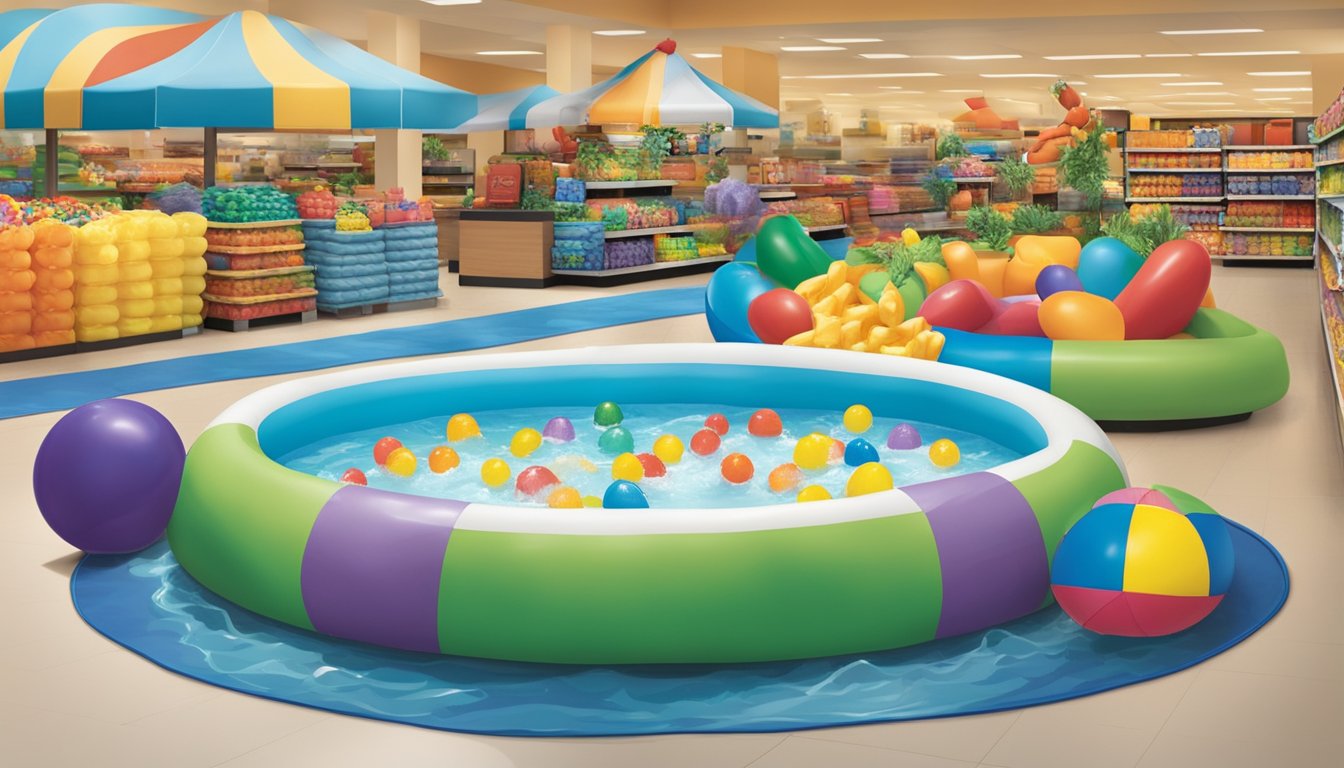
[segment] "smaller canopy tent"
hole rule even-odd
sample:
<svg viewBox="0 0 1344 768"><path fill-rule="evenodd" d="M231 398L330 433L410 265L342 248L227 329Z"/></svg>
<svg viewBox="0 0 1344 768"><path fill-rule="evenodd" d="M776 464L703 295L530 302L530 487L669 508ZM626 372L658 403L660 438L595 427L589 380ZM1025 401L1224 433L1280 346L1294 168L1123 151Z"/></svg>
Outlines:
<svg viewBox="0 0 1344 768"><path fill-rule="evenodd" d="M0 128L143 129L161 127L218 127L268 129L355 129L382 128L445 129L475 115L477 97L399 68L321 30L249 10L218 18L126 5L87 5L37 15L20 11L0 15L0 83L4 89Z"/></svg>
<svg viewBox="0 0 1344 768"><path fill-rule="evenodd" d="M605 81L572 94L562 94L538 103L526 111L525 127L533 128L587 123L617 123L667 125L684 125L713 122L739 127L778 128L778 111L759 101L731 90L703 75L676 52L675 41L667 40Z"/></svg>
<svg viewBox="0 0 1344 768"><path fill-rule="evenodd" d="M545 85L538 85L501 93L478 96L477 115L452 129L456 133L467 133L485 131L518 130L528 127L527 116L532 107L546 100L560 95L560 92Z"/></svg>

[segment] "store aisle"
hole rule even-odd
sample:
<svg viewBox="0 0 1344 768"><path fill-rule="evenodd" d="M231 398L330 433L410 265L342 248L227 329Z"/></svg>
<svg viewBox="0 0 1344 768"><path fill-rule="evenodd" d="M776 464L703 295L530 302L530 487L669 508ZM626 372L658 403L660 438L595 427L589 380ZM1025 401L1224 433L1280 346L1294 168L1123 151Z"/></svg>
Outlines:
<svg viewBox="0 0 1344 768"><path fill-rule="evenodd" d="M1216 269L1215 288L1220 304L1282 337L1294 379L1287 399L1244 423L1195 432L1113 436L1137 484L1164 482L1200 495L1224 513L1262 533L1283 552L1293 576L1293 593L1280 616L1248 642L1194 669L1153 682L1071 702L985 716L771 735L675 736L579 740L489 738L437 732L332 715L226 692L166 672L102 639L80 621L69 604L68 575L77 557L49 531L36 511L30 490L31 458L58 413L0 421L0 439L7 461L0 465L0 605L6 630L0 637L0 742L15 765L190 766L566 766L751 766L755 768L879 766L1048 768L1052 766L1309 766L1335 764L1344 747L1344 616L1337 597L1344 589L1344 564L1336 550L1344 535L1344 458L1330 405L1314 273L1303 270ZM342 333L494 312L599 294L612 289L452 289L440 310L318 323L237 335L212 333L187 341L23 365L24 376L323 336L338 324ZM189 442L225 404L262 386L292 377L272 377L150 393L135 397L165 412ZM540 349L639 342L709 341L703 318L691 316L538 341L501 349ZM694 284L704 276L660 283L657 287Z"/></svg>

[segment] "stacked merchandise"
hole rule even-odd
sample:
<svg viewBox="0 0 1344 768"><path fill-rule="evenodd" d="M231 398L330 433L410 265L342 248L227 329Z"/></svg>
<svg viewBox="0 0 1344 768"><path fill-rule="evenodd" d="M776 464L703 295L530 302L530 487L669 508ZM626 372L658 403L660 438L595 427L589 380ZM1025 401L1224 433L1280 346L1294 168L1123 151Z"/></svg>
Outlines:
<svg viewBox="0 0 1344 768"><path fill-rule="evenodd" d="M206 236L210 249L206 262L217 262L215 254L229 257L228 269L210 269L205 273L204 317L225 321L221 327L234 328L231 323L310 312L316 308L315 293L310 268L301 263L277 268L245 269L230 257L284 254L287 262L303 250L303 233L296 219L258 220L246 223L209 222Z"/></svg>
<svg viewBox="0 0 1344 768"><path fill-rule="evenodd" d="M815 227L841 225L845 223L843 210L835 200L829 197L817 197L804 200L776 201L768 204L768 213L793 215L806 227Z"/></svg>
<svg viewBox="0 0 1344 768"><path fill-rule="evenodd" d="M587 204L592 211L597 211L606 229L610 231L617 231L677 226L685 221L684 210L685 202L672 198L617 198L611 199L589 200Z"/></svg>
<svg viewBox="0 0 1344 768"><path fill-rule="evenodd" d="M73 289L74 275L72 270L75 229L67 224L48 219L35 222L32 226L33 240L30 250L35 278L32 296L33 318L32 332L35 347L47 347L69 345L75 342L74 293Z"/></svg>
<svg viewBox="0 0 1344 768"><path fill-rule="evenodd" d="M441 295L438 284L438 245L437 226L432 222L418 222L386 227L382 232L387 263L389 288L388 302L398 302L437 298Z"/></svg>
<svg viewBox="0 0 1344 768"><path fill-rule="evenodd" d="M161 211L144 217L148 226L149 264L152 272L153 302L153 313L150 317L149 332L158 333L182 329L185 311L184 294L187 286L184 282L186 243L180 223Z"/></svg>
<svg viewBox="0 0 1344 768"><path fill-rule="evenodd" d="M604 269L610 269L626 268L649 265L655 262L655 242L664 236L659 235L652 238L646 237L614 240L610 240L605 243L605 250Z"/></svg>
<svg viewBox="0 0 1344 768"><path fill-rule="evenodd" d="M1174 130L1130 131L1127 138L1127 146L1132 149L1155 148L1219 148L1222 144L1222 130L1214 128L1196 128L1191 130Z"/></svg>
<svg viewBox="0 0 1344 768"><path fill-rule="evenodd" d="M1311 175L1301 174L1243 174L1230 174L1228 178L1227 189L1229 195L1299 196L1312 196L1315 191L1315 180Z"/></svg>
<svg viewBox="0 0 1344 768"><path fill-rule="evenodd" d="M77 149L61 144L58 148L57 166L58 184L80 185L80 170L82 166L82 161ZM39 144L35 149L35 156L32 173L32 185L35 195L56 194L56 190L45 190L45 170L47 159L46 144Z"/></svg>
<svg viewBox="0 0 1344 768"><path fill-rule="evenodd" d="M870 216L889 213L895 213L900 211L900 202L896 188L888 185L876 185L867 192Z"/></svg>
<svg viewBox="0 0 1344 768"><path fill-rule="evenodd" d="M103 341L118 338L118 285L119 275L117 246L113 244L117 237L113 218L102 218L90 222L77 229L74 258L75 312L75 330L77 340L81 342Z"/></svg>
<svg viewBox="0 0 1344 768"><path fill-rule="evenodd" d="M1344 127L1344 90L1343 88L1330 105L1315 119L1310 127L1310 134L1313 142L1320 142L1325 138Z"/></svg>
<svg viewBox="0 0 1344 768"><path fill-rule="evenodd" d="M605 268L604 246L605 240L603 224L599 222L557 222L554 226L554 239L552 253L552 269L600 271Z"/></svg>
<svg viewBox="0 0 1344 768"><path fill-rule="evenodd" d="M1313 229L1315 214L1313 203L1304 201L1266 202L1230 201L1223 223L1224 227L1248 228L1252 227L1274 229L1284 228L1291 229Z"/></svg>
<svg viewBox="0 0 1344 768"><path fill-rule="evenodd" d="M306 220L303 224L303 232L306 248L303 255L315 269L315 286L318 292L317 307L323 311L332 312L353 307L385 303L389 296L388 270L385 256L383 232L379 231L337 231L333 220Z"/></svg>
<svg viewBox="0 0 1344 768"><path fill-rule="evenodd" d="M1187 173L1185 174L1148 174L1132 176L1130 180L1130 196L1137 198L1213 197L1219 197L1223 194L1221 173Z"/></svg>
<svg viewBox="0 0 1344 768"><path fill-rule="evenodd" d="M1311 257L1313 237L1305 235L1228 233L1224 238L1224 255L1273 258L1278 257Z"/></svg>
<svg viewBox="0 0 1344 768"><path fill-rule="evenodd" d="M29 250L33 242L34 234L30 227L15 223L0 223L0 352L20 351L33 348L35 344L32 327L32 289L36 278L31 268L31 257Z"/></svg>
<svg viewBox="0 0 1344 768"><path fill-rule="evenodd" d="M1183 238L1202 243L1211 254L1219 254L1223 248L1224 235L1220 228L1220 221L1222 214L1222 207L1213 205L1169 205L1173 218L1190 229ZM1129 212L1132 217L1141 217L1155 212L1166 204L1138 204L1130 206Z"/></svg>
<svg viewBox="0 0 1344 768"><path fill-rule="evenodd" d="M1220 170L1221 158L1217 153L1145 153L1138 149L1130 151L1127 159L1128 167L1132 169L1207 169L1213 171Z"/></svg>
<svg viewBox="0 0 1344 768"><path fill-rule="evenodd" d="M203 215L186 211L171 214L177 225L179 234L183 241L182 261L183 269L181 280L182 290L181 327L190 328L202 325L204 304L202 297L205 287L204 275L209 267L204 257L210 245L205 237L208 223Z"/></svg>
<svg viewBox="0 0 1344 768"><path fill-rule="evenodd" d="M586 185L581 179L562 177L555 180L556 187L555 198L556 202L577 203L583 203L586 199Z"/></svg>
<svg viewBox="0 0 1344 768"><path fill-rule="evenodd" d="M1344 194L1344 165L1335 165L1322 168L1320 172L1320 180L1319 193L1323 196L1334 196Z"/></svg>
<svg viewBox="0 0 1344 768"><path fill-rule="evenodd" d="M1266 170L1309 169L1313 168L1313 157L1310 150L1279 151L1260 151L1228 150L1227 164L1228 170Z"/></svg>
<svg viewBox="0 0 1344 768"><path fill-rule="evenodd" d="M656 235L653 240L654 259L659 262L680 261L694 260L700 258L700 253L694 236L682 236Z"/></svg>
<svg viewBox="0 0 1344 768"><path fill-rule="evenodd" d="M118 317L117 322L118 336L123 337L149 333L152 326L151 316L155 315L154 289L155 267L149 263L150 255L148 221L142 216L124 213L113 218L115 261L119 279L116 285ZM176 271L180 278L181 263L176 258L164 274Z"/></svg>

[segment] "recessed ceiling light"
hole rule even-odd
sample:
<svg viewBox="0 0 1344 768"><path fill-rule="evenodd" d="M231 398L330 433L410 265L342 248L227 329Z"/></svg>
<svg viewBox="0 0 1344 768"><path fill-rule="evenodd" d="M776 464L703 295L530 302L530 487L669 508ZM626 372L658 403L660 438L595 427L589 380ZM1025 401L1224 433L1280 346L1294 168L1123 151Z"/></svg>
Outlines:
<svg viewBox="0 0 1344 768"><path fill-rule="evenodd" d="M862 58L875 60L888 59L905 59L910 58L907 54L897 53L865 53L863 54L859 54Z"/></svg>
<svg viewBox="0 0 1344 768"><path fill-rule="evenodd" d="M542 52L529 50L494 50L490 51L478 51L476 55L487 56L517 56L542 55Z"/></svg>
<svg viewBox="0 0 1344 768"><path fill-rule="evenodd" d="M1196 54L1201 57L1228 57L1261 56L1298 55L1301 51L1293 50L1275 50L1273 51L1239 51L1217 52L1203 52Z"/></svg>
<svg viewBox="0 0 1344 768"><path fill-rule="evenodd" d="M1310 92L1314 89L1310 87L1275 87L1271 88L1253 88L1252 90L1256 92L1278 92L1282 93L1287 92Z"/></svg>
<svg viewBox="0 0 1344 768"><path fill-rule="evenodd" d="M1312 101L1308 100L1291 100L1284 103L1293 104L1305 104L1309 105L1313 103Z"/></svg>
<svg viewBox="0 0 1344 768"><path fill-rule="evenodd" d="M1194 56L1190 53L1152 53L1143 55L1147 58L1186 58Z"/></svg>
<svg viewBox="0 0 1344 768"><path fill-rule="evenodd" d="M1189 92L1169 93L1156 95L1154 98L1177 98L1189 96L1235 96L1235 93L1223 91L1191 91Z"/></svg>
<svg viewBox="0 0 1344 768"><path fill-rule="evenodd" d="M787 52L818 52L839 51L846 49L840 46L782 46L780 50Z"/></svg>
<svg viewBox="0 0 1344 768"><path fill-rule="evenodd" d="M1061 61L1080 60L1130 59L1135 59L1140 58L1140 54L1093 54L1091 55L1066 55L1046 56L1042 57L1047 60Z"/></svg>
<svg viewBox="0 0 1344 768"><path fill-rule="evenodd" d="M1120 79L1143 78L1166 78L1181 77L1182 75L1178 73L1125 73L1121 74L1098 74L1093 76L1100 79Z"/></svg>
<svg viewBox="0 0 1344 768"><path fill-rule="evenodd" d="M1169 105L1190 106L1234 106L1236 102L1223 102L1201 101L1169 101L1165 103Z"/></svg>
<svg viewBox="0 0 1344 768"><path fill-rule="evenodd" d="M945 89L940 91L941 93L962 94L970 93L971 94L980 94L984 93L984 89Z"/></svg>
<svg viewBox="0 0 1344 768"><path fill-rule="evenodd" d="M939 73L931 72L907 72L905 73L875 73L841 74L811 75L801 76L805 79L825 80L832 79L874 79L891 78L914 77L934 77L943 76Z"/></svg>
<svg viewBox="0 0 1344 768"><path fill-rule="evenodd" d="M482 0L421 0L421 1L431 5L440 6L448 6L463 5L478 4L482 2Z"/></svg>
<svg viewBox="0 0 1344 768"><path fill-rule="evenodd" d="M703 59L713 59L722 57L722 53L713 53L703 52L701 53L692 53L691 55L696 58Z"/></svg>
<svg viewBox="0 0 1344 768"><path fill-rule="evenodd" d="M1089 98L1095 101L1121 101L1120 97L1112 96L1106 95L1108 96L1094 96Z"/></svg>
<svg viewBox="0 0 1344 768"><path fill-rule="evenodd" d="M1203 35L1226 34L1239 34L1260 33L1264 31L1263 29L1253 28L1228 28L1224 29L1209 29L1187 30L1170 30L1160 31L1160 34L1169 35Z"/></svg>
<svg viewBox="0 0 1344 768"><path fill-rule="evenodd" d="M926 92L921 91L905 90L898 86L879 86L880 88L888 90L898 90L901 92L888 95L921 95Z"/></svg>
<svg viewBox="0 0 1344 768"><path fill-rule="evenodd" d="M1248 72L1248 76L1267 77L1309 76L1313 73L1309 71L1258 71L1256 72Z"/></svg>
<svg viewBox="0 0 1344 768"><path fill-rule="evenodd" d="M825 96L840 97L850 97L854 95L854 94L846 92L836 92L832 93L826 93Z"/></svg>
<svg viewBox="0 0 1344 768"><path fill-rule="evenodd" d="M1005 78L1027 78L1050 79L1057 79L1058 75L1053 74L1033 73L981 73L980 76L984 78L998 79Z"/></svg>
<svg viewBox="0 0 1344 768"><path fill-rule="evenodd" d="M1174 82L1162 83L1161 85L1165 87L1180 87L1203 86L1220 86L1224 83L1220 81L1191 81L1189 82Z"/></svg>
<svg viewBox="0 0 1344 768"><path fill-rule="evenodd" d="M816 38L818 41L829 44L851 44L872 43L883 42L883 40L878 38Z"/></svg>
<svg viewBox="0 0 1344 768"><path fill-rule="evenodd" d="M1263 101L1267 102L1272 101L1282 101L1286 102L1292 100L1292 97L1283 96L1285 97L1255 97L1254 100L1259 101Z"/></svg>
<svg viewBox="0 0 1344 768"><path fill-rule="evenodd" d="M595 30L593 34L601 36L615 37L622 36L637 36L646 34L646 31L630 29L622 30Z"/></svg>
<svg viewBox="0 0 1344 768"><path fill-rule="evenodd" d="M982 55L950 55L946 57L956 60L968 61L987 60L999 60L1020 59L1023 57L1019 54L986 54Z"/></svg>

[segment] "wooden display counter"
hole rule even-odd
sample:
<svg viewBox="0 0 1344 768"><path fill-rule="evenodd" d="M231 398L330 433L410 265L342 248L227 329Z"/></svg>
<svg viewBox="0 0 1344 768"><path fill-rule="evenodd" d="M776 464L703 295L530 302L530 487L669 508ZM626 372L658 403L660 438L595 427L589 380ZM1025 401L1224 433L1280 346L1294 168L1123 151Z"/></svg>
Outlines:
<svg viewBox="0 0 1344 768"><path fill-rule="evenodd" d="M459 212L458 233L459 284L466 286L543 288L556 282L551 269L554 216L548 211L465 209Z"/></svg>
<svg viewBox="0 0 1344 768"><path fill-rule="evenodd" d="M438 228L438 240L439 262L441 266L447 266L450 272L454 273L459 271L459 219L462 208L436 208L434 212L434 218Z"/></svg>

